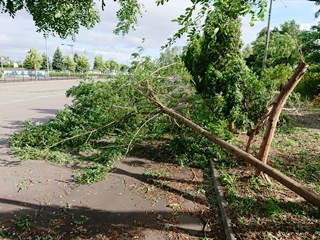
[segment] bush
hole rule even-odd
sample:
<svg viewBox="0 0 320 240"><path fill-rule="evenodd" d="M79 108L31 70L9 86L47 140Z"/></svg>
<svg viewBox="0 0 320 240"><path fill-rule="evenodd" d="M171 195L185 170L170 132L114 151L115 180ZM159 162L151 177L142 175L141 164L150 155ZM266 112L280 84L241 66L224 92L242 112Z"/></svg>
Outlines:
<svg viewBox="0 0 320 240"><path fill-rule="evenodd" d="M308 74L307 72L301 81L300 81L295 90L295 92L297 92L299 93L305 98L313 99L320 94L320 74L315 72L308 72Z"/></svg>

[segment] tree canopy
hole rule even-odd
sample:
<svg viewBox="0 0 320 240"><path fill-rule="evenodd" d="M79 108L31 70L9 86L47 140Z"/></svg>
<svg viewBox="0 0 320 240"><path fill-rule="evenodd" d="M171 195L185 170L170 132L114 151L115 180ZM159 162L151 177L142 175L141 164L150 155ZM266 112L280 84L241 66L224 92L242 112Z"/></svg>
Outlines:
<svg viewBox="0 0 320 240"><path fill-rule="evenodd" d="M31 48L28 53L24 61L24 67L28 69L39 70L43 61L43 57L42 56L36 49L32 48Z"/></svg>
<svg viewBox="0 0 320 240"><path fill-rule="evenodd" d="M114 32L117 34L125 34L137 24L138 18L142 13L141 8L144 6L135 0L102 0L98 1L102 6L97 6L97 1L91 0L86 0L80 1L74 0L66 1L44 0L35 1L27 0L0 0L0 8L2 12L7 13L13 18L21 10L26 10L32 17L39 33L58 35L62 38L70 36L74 38L81 26L89 29L93 27L100 21L99 12L99 8L106 11L108 5L114 2L118 3L120 8L116 13L117 17L119 21ZM180 15L175 21L182 27L169 41L170 43L183 34L187 32L191 33L197 30L200 19L205 17L212 11L213 7L218 7L227 3L234 14L239 14L243 15L251 13L253 21L257 17L263 17L267 1L263 0L234 1L228 0L217 0L213 1L203 0L192 0L192 6L186 9L184 14ZM155 4L162 5L170 0L155 0ZM195 13L196 8L200 9L199 13Z"/></svg>
<svg viewBox="0 0 320 240"><path fill-rule="evenodd" d="M82 55L83 56L79 56L77 59L76 63L79 70L79 71L84 72L89 70L90 69L90 65L89 60L86 56Z"/></svg>
<svg viewBox="0 0 320 240"><path fill-rule="evenodd" d="M57 47L56 51L54 53L52 63L52 68L55 70L62 71L64 66L64 61L62 53L59 47Z"/></svg>

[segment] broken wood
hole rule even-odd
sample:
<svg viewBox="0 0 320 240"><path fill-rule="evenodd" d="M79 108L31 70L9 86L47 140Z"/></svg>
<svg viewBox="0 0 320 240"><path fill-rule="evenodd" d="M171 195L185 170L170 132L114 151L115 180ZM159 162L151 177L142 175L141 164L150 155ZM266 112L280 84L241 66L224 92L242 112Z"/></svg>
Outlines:
<svg viewBox="0 0 320 240"><path fill-rule="evenodd" d="M212 142L218 145L229 152L233 153L235 155L240 159L248 163L254 167L265 173L296 193L303 198L315 206L320 207L320 195L316 193L312 190L304 186L296 181L270 166L264 163L250 154L244 151L237 147L230 144L214 135L180 114L171 109L167 108L157 97L151 86L147 82L147 89L151 95L150 97L156 106L158 106L162 112L182 123L186 126L190 128L195 132L200 134Z"/></svg>
<svg viewBox="0 0 320 240"><path fill-rule="evenodd" d="M250 137L249 138L247 142L246 148L246 152L248 152L249 153L251 146L252 143L254 138L259 132L262 127L263 127L267 120L270 114L271 108L267 108L263 116L255 127L255 128L251 130L246 134Z"/></svg>
<svg viewBox="0 0 320 240"><path fill-rule="evenodd" d="M272 141L273 140L277 125L282 109L286 102L290 94L294 89L301 79L307 70L308 66L305 62L301 61L290 79L284 86L282 90L276 100L272 108L268 119L267 126L263 139L261 143L259 152L257 156L263 163L267 164L269 154ZM262 176L268 181L269 181L268 176Z"/></svg>

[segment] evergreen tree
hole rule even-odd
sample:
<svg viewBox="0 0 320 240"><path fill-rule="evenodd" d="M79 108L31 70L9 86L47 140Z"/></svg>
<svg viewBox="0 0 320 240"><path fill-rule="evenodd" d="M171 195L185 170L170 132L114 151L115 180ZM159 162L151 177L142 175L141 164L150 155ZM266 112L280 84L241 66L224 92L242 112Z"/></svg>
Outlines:
<svg viewBox="0 0 320 240"><path fill-rule="evenodd" d="M76 53L74 53L73 59L76 65L75 70L76 72L80 72L80 70L77 64L77 59L78 61L79 55Z"/></svg>
<svg viewBox="0 0 320 240"><path fill-rule="evenodd" d="M53 70L55 70L62 71L64 67L64 61L62 53L59 47L57 47L56 51L54 53L53 57L52 66Z"/></svg>
<svg viewBox="0 0 320 240"><path fill-rule="evenodd" d="M47 60L49 60L48 66L49 64L49 70L51 67L50 59L48 58L47 57L45 53L42 54L43 61L40 69L45 70L47 70Z"/></svg>

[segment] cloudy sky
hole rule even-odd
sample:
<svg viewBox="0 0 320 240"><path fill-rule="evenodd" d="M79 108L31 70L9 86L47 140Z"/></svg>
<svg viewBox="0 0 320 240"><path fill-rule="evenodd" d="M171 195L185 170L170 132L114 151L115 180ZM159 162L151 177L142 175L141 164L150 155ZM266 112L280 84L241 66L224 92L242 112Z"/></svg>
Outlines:
<svg viewBox="0 0 320 240"><path fill-rule="evenodd" d="M144 3L145 9L143 16L139 21L136 31L132 31L125 37L116 36L112 32L117 23L115 13L118 5L111 0L105 11L101 13L101 22L94 28L90 30L82 29L74 42L70 39L62 39L50 37L47 42L49 58L59 46L65 56L71 53L71 47L62 44L73 44L73 52L77 52L80 55L87 54L92 64L95 55L101 54L105 60L114 59L127 65L130 61L131 53L136 51L139 46L145 47L144 54L157 58L159 54L161 46L165 44L168 37L172 36L178 28L177 24L170 21L177 17L190 5L190 1L186 0L171 0L168 4L158 7L154 4L155 0L140 0ZM14 20L6 13L0 14L0 56L7 56L16 61L22 61L30 48L37 48L41 53L45 53L45 41L41 34L37 33L34 24L30 15L22 11L17 14ZM271 27L278 26L286 21L294 19L303 29L308 29L311 25L315 25L318 21L314 18L314 14L319 7L306 0L276 0L273 4L272 23ZM249 43L254 40L261 29L266 26L266 21L256 23L254 27L250 27L248 18L243 18L243 39L244 43ZM181 39L175 44L181 46L185 45L185 39ZM145 39L144 43L141 39Z"/></svg>

